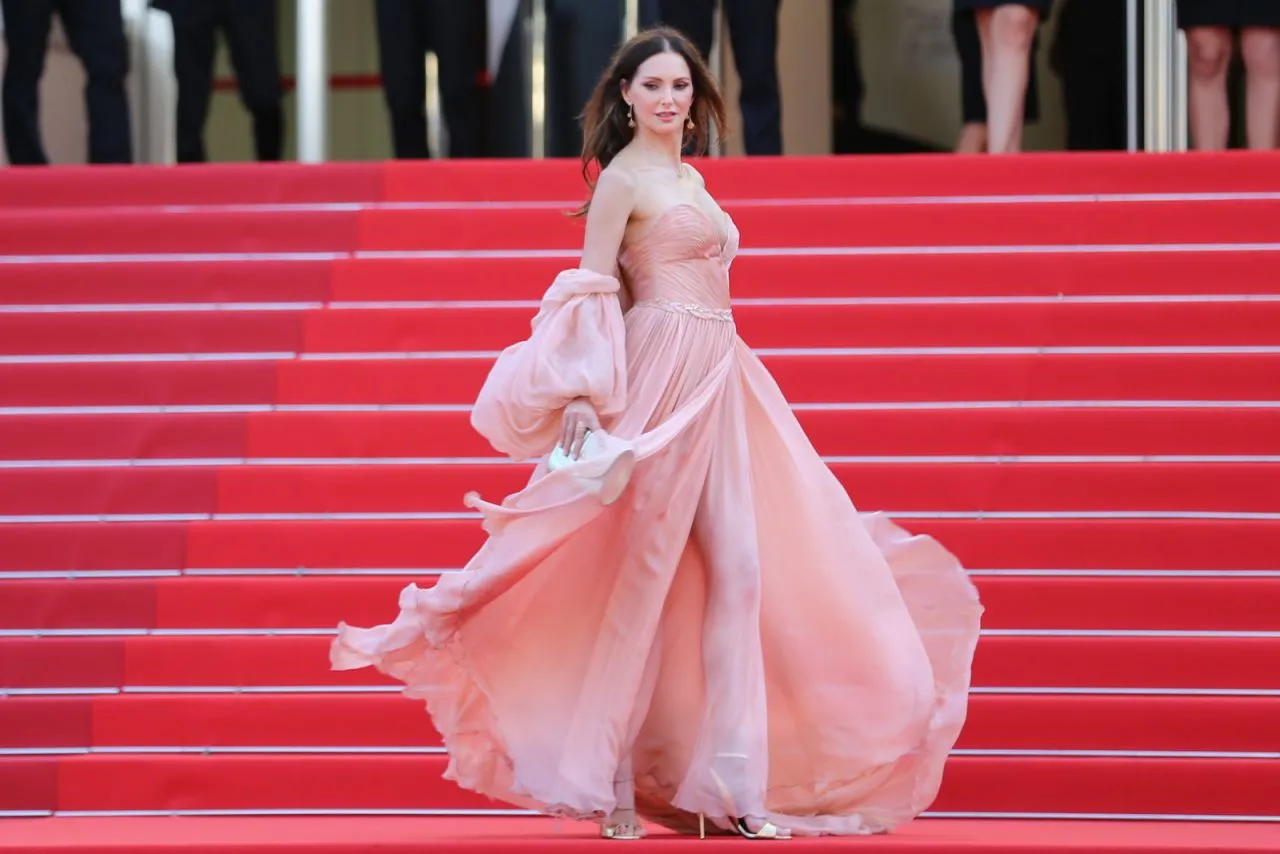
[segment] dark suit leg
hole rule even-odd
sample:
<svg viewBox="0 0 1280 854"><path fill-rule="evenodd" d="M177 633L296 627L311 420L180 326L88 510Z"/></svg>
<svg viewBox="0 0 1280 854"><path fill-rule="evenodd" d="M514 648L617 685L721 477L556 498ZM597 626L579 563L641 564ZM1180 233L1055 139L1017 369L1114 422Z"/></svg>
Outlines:
<svg viewBox="0 0 1280 854"><path fill-rule="evenodd" d="M748 155L782 155L782 121L777 61L779 0L725 0L725 8L736 67L741 81L740 107L743 120L744 147Z"/></svg>
<svg viewBox="0 0 1280 854"><path fill-rule="evenodd" d="M237 76L241 101L252 116L256 158L260 161L279 161L283 158L284 120L279 74L277 32L278 28L278 4L273 0L230 0L227 19L227 33L232 62Z"/></svg>
<svg viewBox="0 0 1280 854"><path fill-rule="evenodd" d="M425 73L426 35L426 8L424 0L377 0L375 8L381 71L392 131L394 156L400 159L424 159L429 157L425 109L426 85Z"/></svg>
<svg viewBox="0 0 1280 854"><path fill-rule="evenodd" d="M171 17L174 33L174 69L178 92L176 115L177 159L179 163L202 163L207 159L204 141L204 134L214 82L214 64L218 29L223 21L223 3L206 0L169 0L165 7Z"/></svg>
<svg viewBox="0 0 1280 854"><path fill-rule="evenodd" d="M705 61L709 59L714 37L714 23L716 7L716 0L662 0L659 7L663 23L682 32L695 46Z"/></svg>
<svg viewBox="0 0 1280 854"><path fill-rule="evenodd" d="M54 0L0 0L0 11L3 15L6 58L2 94L5 144L9 162L16 165L42 165L48 162L42 143L39 114L39 85L43 72L54 7Z"/></svg>
<svg viewBox="0 0 1280 854"><path fill-rule="evenodd" d="M132 135L129 105L125 89L125 81L129 68L129 53L119 0L61 0L59 10L70 45L81 61L86 71L87 81L85 94L89 127L89 159L91 163L132 163Z"/></svg>
<svg viewBox="0 0 1280 854"><path fill-rule="evenodd" d="M427 31L431 48L437 57L442 110L448 129L450 158L470 158L483 156L485 152L484 137L485 98L480 79L486 68L487 35L484 3L474 2L458 3L454 0L429 0Z"/></svg>

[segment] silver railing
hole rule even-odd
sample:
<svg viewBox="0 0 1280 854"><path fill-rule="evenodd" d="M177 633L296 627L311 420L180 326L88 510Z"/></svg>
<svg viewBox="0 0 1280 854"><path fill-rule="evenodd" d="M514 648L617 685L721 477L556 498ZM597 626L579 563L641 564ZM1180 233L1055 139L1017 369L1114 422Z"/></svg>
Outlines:
<svg viewBox="0 0 1280 854"><path fill-rule="evenodd" d="M1185 39L1177 27L1174 0L1144 0L1143 53L1143 94L1144 150L1155 152L1179 151L1188 148L1187 127L1187 60ZM1136 2L1130 0L1130 93L1136 92ZM1136 148L1136 98L1132 98L1130 117L1130 144Z"/></svg>
<svg viewBox="0 0 1280 854"><path fill-rule="evenodd" d="M296 100L297 154L299 162L310 163L324 162L327 158L329 134L328 119L329 92L328 47L328 0L297 0L296 23L297 30L296 43L297 66L296 75Z"/></svg>

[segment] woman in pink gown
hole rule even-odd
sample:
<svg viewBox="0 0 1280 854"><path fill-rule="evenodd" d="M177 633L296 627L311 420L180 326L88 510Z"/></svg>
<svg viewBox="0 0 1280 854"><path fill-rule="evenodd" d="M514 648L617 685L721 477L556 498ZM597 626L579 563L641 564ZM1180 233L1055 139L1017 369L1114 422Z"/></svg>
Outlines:
<svg viewBox="0 0 1280 854"><path fill-rule="evenodd" d="M931 804L965 716L970 673L982 608L959 562L931 538L909 535L881 515L862 515L810 444L773 379L735 331L728 284L739 233L680 155L686 143L704 147L713 121L723 130L724 106L713 79L687 40L669 29L640 33L620 49L587 108L584 164L601 168L588 207L582 265L559 274L545 295L529 336L500 355L475 405L471 422L501 452L517 460L541 459L527 487L496 505L469 494L466 503L482 512L489 539L463 571L443 576L432 588L405 587L394 622L369 629L341 625L330 655L334 668L375 667L405 683L408 696L423 699L451 757L445 777L496 800L550 814L600 821L606 838L632 838L643 833L638 816L684 831L708 825L752 838L881 832L910 820Z"/></svg>

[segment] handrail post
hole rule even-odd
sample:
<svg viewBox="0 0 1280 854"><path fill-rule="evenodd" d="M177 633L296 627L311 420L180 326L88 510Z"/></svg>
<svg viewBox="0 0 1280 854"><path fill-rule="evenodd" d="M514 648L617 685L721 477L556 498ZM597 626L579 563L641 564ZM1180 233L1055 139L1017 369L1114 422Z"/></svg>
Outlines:
<svg viewBox="0 0 1280 854"><path fill-rule="evenodd" d="M529 154L532 159L544 159L547 155L547 76L548 60L546 0L529 0L529 12L524 23L527 66L527 110L529 141Z"/></svg>
<svg viewBox="0 0 1280 854"><path fill-rule="evenodd" d="M621 42L625 43L635 36L639 30L639 0L622 0L622 23Z"/></svg>
<svg viewBox="0 0 1280 854"><path fill-rule="evenodd" d="M327 42L328 20L328 0L297 0L296 11L296 116L298 161L305 163L323 163L328 157L328 47Z"/></svg>
<svg viewBox="0 0 1280 854"><path fill-rule="evenodd" d="M1126 0L1126 109L1127 151L1136 152L1140 149L1139 130L1140 126L1139 71L1139 47L1142 43L1139 10L1139 0Z"/></svg>
<svg viewBox="0 0 1280 854"><path fill-rule="evenodd" d="M1171 151L1175 149L1175 43L1174 0L1146 0L1146 19L1143 23L1144 70L1143 89L1146 93L1143 108L1147 144L1146 151Z"/></svg>

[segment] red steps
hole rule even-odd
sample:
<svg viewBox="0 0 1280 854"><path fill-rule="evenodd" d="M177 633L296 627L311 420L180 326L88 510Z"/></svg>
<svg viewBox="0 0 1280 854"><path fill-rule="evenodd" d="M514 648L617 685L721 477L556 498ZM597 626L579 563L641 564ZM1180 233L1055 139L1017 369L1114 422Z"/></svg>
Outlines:
<svg viewBox="0 0 1280 854"><path fill-rule="evenodd" d="M6 580L0 573L0 624L10 629L38 631L111 629L256 631L301 628L332 629L341 619L362 626L389 621L398 592L411 581L421 587L432 586L437 576L424 573L418 576L282 577L276 576L77 579L72 585L61 579ZM985 629L1084 631L1231 631L1280 632L1280 575L1252 577L1114 577L994 576L978 574L974 579L986 610L983 620Z"/></svg>
<svg viewBox="0 0 1280 854"><path fill-rule="evenodd" d="M474 161L299 164L228 164L169 167L65 167L55 170L6 170L0 183L0 207L188 205L488 200L499 201L578 200L585 194L577 159L485 160ZM828 197L1024 195L1030 192L1052 194L1280 192L1280 168L1268 152L1231 152L1146 156L1117 153L1031 153L1015 159L943 158L932 156L873 156L700 159L696 166L720 198L783 198L799 193Z"/></svg>
<svg viewBox="0 0 1280 854"><path fill-rule="evenodd" d="M583 222L542 208L469 207L432 209L303 210L265 211L121 208L105 219L100 211L78 209L0 209L0 253L25 256L70 254L327 252L430 250L466 251L492 249L578 249L582 244ZM759 205L728 201L724 203L750 247L945 246L1033 244L1038 245L1189 243L1266 243L1280 241L1280 199L1236 199L1198 202L1194 207L1179 201L1098 201L1085 204L1042 202L967 204L902 204L891 202L857 205L786 203Z"/></svg>
<svg viewBox="0 0 1280 854"><path fill-rule="evenodd" d="M408 809L492 809L500 805L441 779L446 757L411 755L211 755L106 755L0 758L0 789L6 790L17 810ZM1264 760L999 757L959 756L952 759L932 812L1067 813L1097 814L1258 816L1274 807L1273 794L1280 786L1280 763ZM1206 777L1216 781L1213 787L1204 786Z"/></svg>
<svg viewBox="0 0 1280 854"><path fill-rule="evenodd" d="M439 747L441 742L419 704L395 693L321 694L133 694L13 697L0 704L0 748L39 749L178 749L196 747L226 750L262 748L334 748ZM1273 751L1280 734L1280 697L1183 697L1173 696L976 694L971 699L967 721L957 747L962 751L1268 752Z"/></svg>
<svg viewBox="0 0 1280 854"><path fill-rule="evenodd" d="M754 348L794 348L802 341L807 348L1001 347L1280 346L1280 302L1080 303L1075 302L922 304L752 304L735 307L734 315L739 334ZM428 308L108 313L0 313L0 355L191 353L366 353L441 351L496 351L527 336L536 307L435 307Z"/></svg>
<svg viewBox="0 0 1280 854"><path fill-rule="evenodd" d="M1197 295L1218 292L1227 281L1230 294L1273 294L1275 287L1270 266L1278 256L1274 251L1120 252L1045 251L1012 253L913 253L909 251L887 255L743 255L732 266L732 291L737 299L779 297L782 282L788 298L870 298L1079 296L1102 295ZM80 261L71 275L68 265L52 263L6 263L0 283L0 303L15 306L48 304L55 294L58 305L204 303L454 300L461 294L491 300L535 300L571 258L414 258L346 257L333 260Z"/></svg>
<svg viewBox="0 0 1280 854"><path fill-rule="evenodd" d="M473 854L501 854L587 850L600 844L597 828L534 817L324 817L198 817L79 818L35 819L17 825L8 840L0 840L0 851L45 852L55 847L64 854L88 854L101 851L104 837L117 841L121 852L217 854L230 850L248 854L293 850L331 854L364 854L372 848L392 854L442 849ZM1280 829L1263 824L1180 824L1175 822L954 820L932 819L917 822L888 836L793 839L788 849L867 854L908 851L912 854L949 854L956 851L981 851L987 854L1039 854L1049 849L1062 854L1165 854L1173 850L1191 854L1271 854L1280 840ZM635 851L702 852L714 841L676 835L653 827L650 839L630 843Z"/></svg>
<svg viewBox="0 0 1280 854"><path fill-rule="evenodd" d="M390 680L371 670L333 672L328 668L328 635L269 635L201 634L68 637L0 637L0 683L19 689L86 688L143 688L197 686L220 688L391 685ZM1095 636L1043 635L989 635L979 644L974 670L974 685L980 688L1160 689L1280 691L1280 637ZM394 602L385 609L384 621L394 618Z"/></svg>
<svg viewBox="0 0 1280 854"><path fill-rule="evenodd" d="M531 464L492 463L460 464L149 466L22 468L5 471L6 490L0 494L0 516L75 515L349 513L463 512L463 495L472 490L495 501L522 489L534 471ZM1097 512L1280 513L1280 463L1159 462L1119 463L830 463L831 469L862 508L883 508L888 512Z"/></svg>
<svg viewBox="0 0 1280 854"><path fill-rule="evenodd" d="M8 460L144 460L214 458L285 458L486 457L496 453L470 425L468 411L277 412L209 412L199 413L11 415L0 418L0 446ZM938 431L936 410L799 410L794 413L815 448L822 454L851 456L1056 455L1280 455L1280 408L1152 408L1077 408L1063 407L948 410L946 431Z"/></svg>
<svg viewBox="0 0 1280 854"><path fill-rule="evenodd" d="M597 828L535 817L213 817L195 816L114 818L81 817L36 819L14 824L0 844L0 851L28 854L56 849L63 854L95 854L105 849L123 852L217 854L230 850L245 854L292 850L331 854L365 854L372 848L388 854L407 854L439 849L476 854L503 854L589 850L600 845ZM1166 854L1171 851L1195 854L1272 854L1280 840L1280 828L1263 824L1190 824L1173 822L956 820L930 819L914 823L887 836L793 839L787 848L827 852L947 854L958 851L981 851L987 854L1038 854L1050 850L1063 854ZM652 829L650 839L630 843L634 851L703 852L716 842Z"/></svg>
<svg viewBox="0 0 1280 854"><path fill-rule="evenodd" d="M72 523L15 523L0 525L0 572L89 572L107 570L250 569L386 569L450 568L463 566L484 540L476 519L402 519L358 520L325 518L306 521L232 521ZM1280 553L1280 522L1272 520L1138 519L912 519L902 522L910 530L939 537L969 567L987 569L1026 569L1275 570L1275 555Z"/></svg>
<svg viewBox="0 0 1280 854"><path fill-rule="evenodd" d="M436 808L460 797L421 756L257 754L155 757L129 748L435 746L423 711L376 674L328 672L325 636L247 635L390 619L397 588L464 562L481 538L474 518L15 524L13 516L54 513L450 510L466 488L494 497L527 476L527 466L414 464L3 468L0 516L0 684L36 690L150 688L157 693L10 697L0 702L1 777L39 806L267 807L291 796L285 775L317 769L308 806L359 806L325 768L383 779L359 795L378 807L399 798ZM533 307L331 307L331 301L533 300L580 243L580 223L534 210L68 210L67 173L48 172L24 187L54 202L0 236L10 251L273 250L298 246L341 256L332 260L94 261L6 264L0 279L0 349L20 363L0 364L0 406L77 407L52 415L0 411L2 461L491 456L466 413L490 359L367 358L404 349L494 350L525 331ZM916 194L1280 190L1280 161L1250 154L1203 158L869 159L708 163L704 173L735 214L749 249L733 266L736 298L889 297L878 304L736 306L743 334L755 347L1204 346L1277 345L1275 300L1134 300L1169 295L1276 295L1270 248L1243 249L1242 241L1275 242L1277 199L869 199ZM1275 764L1238 755L1274 750L1280 646L1278 628L1280 519L907 519L908 528L937 535L973 569L987 607L971 715L939 809L1204 815L1229 809L1272 811L1258 793L1276 789ZM765 357L820 452L835 456L1053 456L1049 461L835 461L862 507L943 511L1272 510L1273 465L1149 459L1154 456L1277 455L1280 353L813 354ZM263 168L261 186L217 187L217 169L137 170L133 193L110 172L79 171L83 200L150 203L517 198L572 203L582 192L572 164L375 164L330 180L325 169ZM292 354L356 350L357 359L29 364L21 356L276 349ZM359 248L511 247L509 226L559 258L347 258ZM324 303L321 310L131 312L83 311L89 304L191 302ZM160 412L177 404L246 406L445 405L453 411ZM1120 300L910 302L901 298L1119 296ZM13 750L124 748L125 755L17 758ZM855 196L864 203L759 205L762 196ZM94 219L106 225L78 240L31 226ZM1055 751L1177 751L1174 757L1045 755ZM111 570L248 574L105 578ZM158 407L138 414L89 414L91 405ZM1071 577L990 574L991 570L1093 572ZM1149 243L1141 250L1095 251L1079 243ZM814 255L751 253L830 243ZM88 631L85 637L21 637L26 631ZM1062 244L1010 252L970 244ZM1236 243L1212 252L1158 243ZM395 572L394 576L313 575L354 569ZM1058 847L1067 851L1074 827L1055 824ZM1134 461L1061 460L1071 456L1134 456ZM917 253L919 244L950 244L952 251ZM0 174L0 198L20 179ZM956 838L922 843L954 852ZM845 253L850 242L890 246ZM204 686L231 693L176 693ZM79 309L45 313L48 302Z"/></svg>
<svg viewBox="0 0 1280 854"><path fill-rule="evenodd" d="M766 355L762 360L792 404L999 401L1280 401L1280 354L1225 353L1159 354L1051 354L828 355L824 354ZM363 358L348 360L267 360L212 362L187 361L130 363L0 364L0 407L166 406L364 404L368 405L435 404L471 405L493 362L489 358Z"/></svg>

